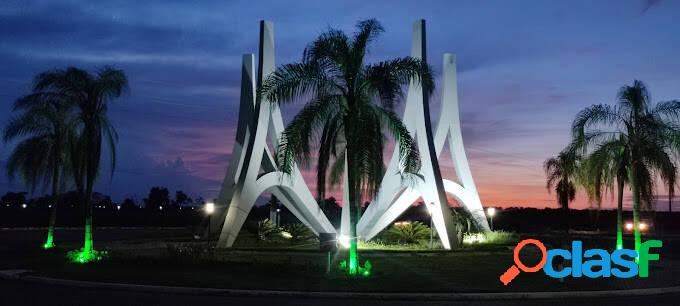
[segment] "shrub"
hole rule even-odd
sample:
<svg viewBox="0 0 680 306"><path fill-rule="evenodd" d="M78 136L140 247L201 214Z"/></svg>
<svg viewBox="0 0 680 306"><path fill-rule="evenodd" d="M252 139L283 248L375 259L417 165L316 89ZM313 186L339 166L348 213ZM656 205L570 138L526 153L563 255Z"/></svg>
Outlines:
<svg viewBox="0 0 680 306"><path fill-rule="evenodd" d="M304 241L310 239L315 235L303 224L299 223L288 224L288 225L284 226L284 231L290 235L291 242Z"/></svg>
<svg viewBox="0 0 680 306"><path fill-rule="evenodd" d="M268 219L260 220L257 224L257 239L260 241L264 241L271 237L271 236L276 234L280 232L280 229L272 222Z"/></svg>
<svg viewBox="0 0 680 306"><path fill-rule="evenodd" d="M412 244L416 244L421 240L428 239L430 235L430 228L421 222L416 221L414 222L403 222L395 223L382 237L385 242L389 243Z"/></svg>
<svg viewBox="0 0 680 306"><path fill-rule="evenodd" d="M463 242L465 244L513 244L517 242L517 238L515 234L511 232L501 231L491 231L484 233L467 233L464 235Z"/></svg>

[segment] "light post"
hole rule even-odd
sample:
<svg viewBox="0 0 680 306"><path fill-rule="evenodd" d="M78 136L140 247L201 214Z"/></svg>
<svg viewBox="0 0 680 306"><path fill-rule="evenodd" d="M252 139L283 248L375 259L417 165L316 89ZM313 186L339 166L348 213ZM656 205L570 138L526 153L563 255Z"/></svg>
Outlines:
<svg viewBox="0 0 680 306"><path fill-rule="evenodd" d="M277 227L281 226L280 225L280 213L281 209L279 208L277 208L276 211L276 218L275 222Z"/></svg>
<svg viewBox="0 0 680 306"><path fill-rule="evenodd" d="M495 209L494 207L491 207L487 208L487 214L490 220L490 230L493 231L493 218L495 214Z"/></svg>
<svg viewBox="0 0 680 306"><path fill-rule="evenodd" d="M430 239L429 243L430 249L433 249L433 224L432 209L434 209L435 205L435 203L434 202L430 202L430 206L426 207L428 208L427 210L429 214L430 218Z"/></svg>
<svg viewBox="0 0 680 306"><path fill-rule="evenodd" d="M206 238L208 239L210 238L211 230L211 216L214 211L214 203L210 202L208 203L206 203L204 209L208 217L207 233Z"/></svg>

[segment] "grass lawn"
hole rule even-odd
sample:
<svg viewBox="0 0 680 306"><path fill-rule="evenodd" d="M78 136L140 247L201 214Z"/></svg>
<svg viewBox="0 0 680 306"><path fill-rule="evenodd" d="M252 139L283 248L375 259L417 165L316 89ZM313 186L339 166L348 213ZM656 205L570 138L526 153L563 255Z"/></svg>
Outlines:
<svg viewBox="0 0 680 306"><path fill-rule="evenodd" d="M452 252L440 251L378 250L364 250L360 252L361 260L370 260L373 267L373 274L367 278L349 279L342 273L337 271L338 262L344 258L344 253L339 253L332 257L332 273L326 273L327 254L316 251L319 246L280 244L253 246L250 242L242 241L240 248L225 250L206 249L189 242L179 242L181 252L175 247L168 248L167 244L178 245L173 240L157 242L111 244L108 260L84 265L68 263L63 255L71 248L63 247L47 252L37 249L26 249L15 255L0 251L0 257L4 262L1 267L30 268L38 275L60 278L127 283L222 288L321 291L451 292L548 291L622 289L680 285L680 251L680 240L664 240L664 247L661 251L661 261L651 263L650 278L614 279L566 279L563 283L548 277L541 271L534 273L522 273L506 288L497 278L513 263L512 246L475 247ZM538 262L539 252L522 251L521 257L528 266ZM580 238L587 246L603 243L596 239L591 241ZM611 239L603 239L607 244Z"/></svg>

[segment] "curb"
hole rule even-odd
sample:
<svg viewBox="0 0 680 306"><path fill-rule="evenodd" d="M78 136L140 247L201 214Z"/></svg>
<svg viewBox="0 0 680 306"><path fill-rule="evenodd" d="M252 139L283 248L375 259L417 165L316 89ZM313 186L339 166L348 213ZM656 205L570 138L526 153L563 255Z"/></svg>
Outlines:
<svg viewBox="0 0 680 306"><path fill-rule="evenodd" d="M358 292L287 291L273 290L228 289L208 288L182 287L96 282L60 279L27 275L31 271L25 270L1 270L0 279L54 285L98 289L117 290L121 291L128 290L140 292L191 295L271 297L318 298L397 300L440 300L444 301L463 300L515 300L592 298L638 296L647 296L680 293L680 286L640 289L589 291L550 292L508 292L486 293L380 293Z"/></svg>

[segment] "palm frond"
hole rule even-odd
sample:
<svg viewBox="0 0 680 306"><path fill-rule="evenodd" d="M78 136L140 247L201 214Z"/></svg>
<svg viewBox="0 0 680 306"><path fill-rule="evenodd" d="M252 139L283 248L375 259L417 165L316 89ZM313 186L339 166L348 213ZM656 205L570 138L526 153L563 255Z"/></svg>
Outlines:
<svg viewBox="0 0 680 306"><path fill-rule="evenodd" d="M301 98L318 95L323 96L330 92L334 85L332 81L326 77L323 70L316 63L295 63L293 64L286 64L279 68L266 79L259 90L259 94L265 97L269 102L281 104L294 102Z"/></svg>
<svg viewBox="0 0 680 306"><path fill-rule="evenodd" d="M572 137L577 144L581 145L585 145L586 141L586 135L589 129L600 125L617 127L622 124L625 124L625 120L619 113L619 109L603 104L593 105L579 112L572 124Z"/></svg>
<svg viewBox="0 0 680 306"><path fill-rule="evenodd" d="M295 163L307 164L310 159L311 148L310 143L313 138L315 132L324 125L327 120L335 116L339 110L341 97L337 96L328 96L324 97L319 97L306 105L303 108L288 125L280 137L276 155L278 164L282 172L287 173L291 173Z"/></svg>
<svg viewBox="0 0 680 306"><path fill-rule="evenodd" d="M434 82L431 70L422 60L411 57L406 57L380 62L376 64L366 66L363 73L366 80L362 87L366 88L370 92L377 93L383 105L389 109L393 109L394 105L403 97L403 92L402 87L410 82L421 85L426 94L431 94L434 89Z"/></svg>

